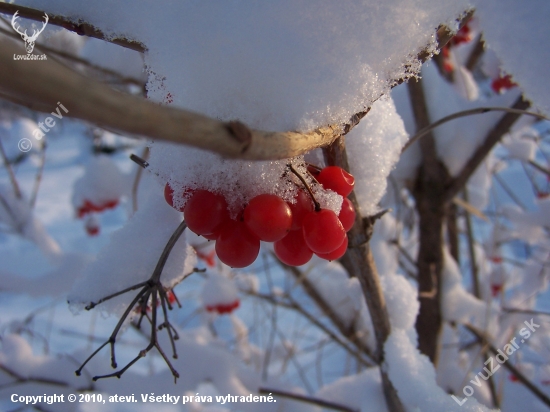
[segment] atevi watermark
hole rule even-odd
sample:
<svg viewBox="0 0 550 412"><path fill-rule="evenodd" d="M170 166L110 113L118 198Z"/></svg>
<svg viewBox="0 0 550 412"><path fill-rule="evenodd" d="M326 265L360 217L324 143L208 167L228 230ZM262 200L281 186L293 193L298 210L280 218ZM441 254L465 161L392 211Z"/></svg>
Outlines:
<svg viewBox="0 0 550 412"><path fill-rule="evenodd" d="M16 21L19 17L18 15L19 11L16 11L13 16L11 21L13 29L20 35L25 43L25 46L27 53L26 55L18 55L14 54L14 60L47 60L47 56L44 54L40 55L36 55L32 54L34 49L35 43L38 37L42 32L45 28L49 20L48 14L43 15L45 20L41 29L38 30L34 29L32 35L27 35L27 30L23 31L22 30Z"/></svg>
<svg viewBox="0 0 550 412"><path fill-rule="evenodd" d="M63 117L62 110L65 114L69 112L67 108L62 104L58 101L56 109L50 113L53 117L48 117L42 122L38 122L38 127L33 130L32 134L36 140L41 140L56 124L54 117L61 120ZM32 142L26 138L22 138L18 144L19 149L23 152L29 152L32 148Z"/></svg>
<svg viewBox="0 0 550 412"><path fill-rule="evenodd" d="M501 364L505 363L514 352L521 347L516 342L517 337L513 337L502 349L497 349L497 354L493 357L488 358L484 363L485 367L469 382L474 386L481 387L482 383L479 378L481 378L486 381L501 367ZM525 327L520 329L519 333L522 338L520 343L524 343L541 325L535 324L533 318L529 321L524 321ZM462 391L465 396L466 397L461 400L454 395L451 395L454 400L461 406L474 394L474 387L467 384ZM496 363L494 362L496 358Z"/></svg>

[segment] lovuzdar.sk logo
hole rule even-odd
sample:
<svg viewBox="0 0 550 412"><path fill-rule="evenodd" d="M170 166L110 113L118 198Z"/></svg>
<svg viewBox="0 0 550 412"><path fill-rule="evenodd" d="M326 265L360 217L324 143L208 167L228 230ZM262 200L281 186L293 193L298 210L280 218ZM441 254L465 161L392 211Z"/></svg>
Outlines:
<svg viewBox="0 0 550 412"><path fill-rule="evenodd" d="M45 54L40 55L36 55L32 54L34 49L36 40L45 28L49 20L48 16L45 12L44 18L45 20L41 29L37 30L33 28L33 35L27 35L27 29L23 32L17 22L18 16L19 11L16 11L12 19L11 23L14 30L19 34L20 34L25 43L25 46L27 53L26 55L14 55L14 60L48 60Z"/></svg>

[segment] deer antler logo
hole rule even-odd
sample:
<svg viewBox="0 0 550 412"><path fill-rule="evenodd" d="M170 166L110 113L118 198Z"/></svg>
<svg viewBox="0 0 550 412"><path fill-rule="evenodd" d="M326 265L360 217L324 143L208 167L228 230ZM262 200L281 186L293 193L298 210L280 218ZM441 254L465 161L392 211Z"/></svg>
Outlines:
<svg viewBox="0 0 550 412"><path fill-rule="evenodd" d="M25 47L28 54L32 53L35 45L35 41L46 26L49 20L47 13L44 17L46 22L43 23L43 27L39 30L33 30L32 36L27 36L27 30L21 32L19 27L16 23L16 21L19 17L18 16L18 11L16 11L11 21L13 29L20 34L25 43Z"/></svg>

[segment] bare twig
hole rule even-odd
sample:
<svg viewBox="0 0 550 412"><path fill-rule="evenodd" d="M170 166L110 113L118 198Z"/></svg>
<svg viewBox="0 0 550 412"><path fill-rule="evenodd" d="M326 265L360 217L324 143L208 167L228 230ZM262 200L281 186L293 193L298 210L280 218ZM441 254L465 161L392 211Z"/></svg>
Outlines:
<svg viewBox="0 0 550 412"><path fill-rule="evenodd" d="M90 310L99 304L120 295L133 290L141 289L128 306L115 327L109 339L90 355L76 371L76 375L80 376L82 369L99 351L109 344L111 349L111 367L117 368L115 353L115 344L117 336L124 322L138 303L141 310L138 327L144 317L148 319L151 326L149 343L146 348L140 351L137 356L121 369L113 373L94 377L94 381L104 378L115 377L120 378L124 372L140 359L144 357L151 349L156 348L170 369L175 380L180 376L174 368L158 342L157 335L157 330L166 329L170 340L173 352L173 358L177 358L174 340L178 339L177 333L168 320L167 309L172 309L167 297L166 290L159 280L166 262L174 246L187 226L183 220L170 238L165 247L150 278L146 281L137 284L123 290L107 296L96 302L91 302L85 309ZM164 319L164 323L158 324L157 313L159 304L162 308ZM151 317L147 314L149 300L151 300Z"/></svg>
<svg viewBox="0 0 550 412"><path fill-rule="evenodd" d="M29 203L31 209L34 208L38 194L39 189L42 178L45 165L46 151L46 145L44 145L40 154L40 164L37 171L31 196Z"/></svg>
<svg viewBox="0 0 550 412"><path fill-rule="evenodd" d="M546 176L550 177L550 170L544 167L532 160L529 160L529 164L539 171L545 174Z"/></svg>
<svg viewBox="0 0 550 412"><path fill-rule="evenodd" d="M0 385L0 389L5 389L9 387L23 384L28 383L36 383L56 386L67 387L70 385L66 382L50 378L32 377L24 377L12 369L0 363L0 371L2 371L14 379L16 381L7 383ZM91 386L87 388L77 389L80 391L88 390L92 390L94 388Z"/></svg>
<svg viewBox="0 0 550 412"><path fill-rule="evenodd" d="M147 163L145 159L147 159L149 155L149 148L145 147L142 152L142 156L139 160L144 161L137 164L141 167L136 171L136 175L133 183L132 190L132 196L133 214L138 210L138 196L137 194L139 186L140 181L143 173L143 169L145 168ZM130 157L135 161L134 158ZM130 155L133 156L135 155Z"/></svg>
<svg viewBox="0 0 550 412"><path fill-rule="evenodd" d="M258 390L260 394L270 394L304 402L321 406L322 407L335 410L347 412L358 412L358 410L349 407L345 405L339 404L334 402L326 401L322 399L312 397L280 390L276 389L260 387Z"/></svg>
<svg viewBox="0 0 550 412"><path fill-rule="evenodd" d="M88 60L70 53L54 48L48 46L44 44L35 44L35 50L46 52L50 55L54 55L58 58L55 60L63 59L82 65L96 72L98 72L116 79L121 84L133 84L143 88L145 82L134 78L125 76L113 70L94 64ZM0 27L0 32L8 36L18 39L20 36L13 32ZM52 110L46 108L46 112L50 112Z"/></svg>
<svg viewBox="0 0 550 412"><path fill-rule="evenodd" d="M481 35L478 35L475 41L476 43L469 56L465 66L469 71L473 71L477 63L483 54L485 46L484 42Z"/></svg>
<svg viewBox="0 0 550 412"><path fill-rule="evenodd" d="M452 180L445 192L445 201L450 201L461 191L470 177L492 149L500 140L504 134L506 134L521 115L524 114L524 110L531 106L521 95L516 101L512 107L513 111L508 111L489 132L480 146L479 146L463 168Z"/></svg>
<svg viewBox="0 0 550 412"><path fill-rule="evenodd" d="M48 24L62 27L77 34L102 40L130 49L140 52L145 52L146 48L143 44L134 40L119 37L115 38L106 35L99 29L88 23L80 21L75 22L63 16L53 15L50 14ZM36 21L43 21L44 11L9 3L0 2L0 13L10 15L14 15L17 11L19 16L25 18Z"/></svg>
<svg viewBox="0 0 550 412"><path fill-rule="evenodd" d="M452 120L468 116L482 114L494 111L500 111L515 114L532 116L542 120L550 120L549 118L541 114L535 112L531 112L523 109L510 108L506 107L481 107L473 109L457 112L447 116L423 128L410 138L402 149L402 153L406 151L409 147L421 138L439 126Z"/></svg>
<svg viewBox="0 0 550 412"><path fill-rule="evenodd" d="M304 187L307 191L309 193L310 197L313 202L315 207L315 211L320 211L321 209L319 202L316 200L314 195L304 177L289 163L287 166L293 174L297 176L298 178L302 183Z"/></svg>
<svg viewBox="0 0 550 412"><path fill-rule="evenodd" d="M18 183L14 173L13 169L4 149L1 138L0 140L0 155L8 173L10 181L12 185L15 195L18 199L22 199L22 194Z"/></svg>
<svg viewBox="0 0 550 412"><path fill-rule="evenodd" d="M339 317L337 313L333 309L304 274L298 268L286 265L281 262L279 262L281 266L291 273L297 281L304 289L308 295L317 305L322 312L330 319L332 323L340 332L344 336L355 346L362 352L366 354L370 359L375 360L375 356L371 348L368 347L363 339L363 336L359 335L353 323L350 324Z"/></svg>
<svg viewBox="0 0 550 412"><path fill-rule="evenodd" d="M340 346L350 354L355 359L360 363L366 366L373 366L374 363L365 359L362 353L358 351L347 343L347 342L329 328L319 321L319 319L305 309L290 296L286 296L286 300L277 299L273 296L249 291L242 291L242 292L254 297L262 299L279 306L295 311L304 317L315 326L325 333L332 341Z"/></svg>

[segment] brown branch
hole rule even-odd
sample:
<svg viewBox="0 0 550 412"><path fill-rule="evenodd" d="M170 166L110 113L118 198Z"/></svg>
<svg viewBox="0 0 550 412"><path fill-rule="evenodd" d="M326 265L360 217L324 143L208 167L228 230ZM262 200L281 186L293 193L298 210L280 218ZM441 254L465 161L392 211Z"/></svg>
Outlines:
<svg viewBox="0 0 550 412"><path fill-rule="evenodd" d="M102 40L130 49L144 53L148 49L140 42L120 37L114 38L105 35L101 30L90 24L82 21L75 21L64 16L48 14L49 18L48 24L62 27L77 34ZM40 10L8 3L0 2L0 13L9 15L13 15L17 12L20 17L36 21L43 21L45 12Z"/></svg>
<svg viewBox="0 0 550 412"><path fill-rule="evenodd" d="M444 200L447 202L452 200L463 188L471 176L493 148L500 140L504 134L508 133L513 124L518 120L522 113L516 112L507 112L491 130L460 172L451 182L446 189ZM523 111L530 107L530 103L520 96L513 105L512 109Z"/></svg>
<svg viewBox="0 0 550 412"><path fill-rule="evenodd" d="M475 242L473 230L470 213L465 210L466 229L468 244L468 250L471 270L473 289L473 293L476 298L481 299L481 292L479 278L479 273L476 256L475 249ZM463 192L465 201L468 202L468 191L466 187Z"/></svg>
<svg viewBox="0 0 550 412"><path fill-rule="evenodd" d="M0 67L0 94L15 102L42 108L54 107L59 100L69 109L68 116L88 121L97 125L129 135L138 135L186 144L219 153L227 157L234 157L252 160L268 160L289 158L305 153L315 148L329 145L338 137L349 132L368 112L369 108L353 115L346 124L325 126L308 133L298 133L294 132L276 133L251 130L239 122L222 122L191 112L160 106L154 103L113 91L108 87L74 72L55 61L42 61L37 65L11 59L19 48L3 39L0 43L0 59L4 62ZM0 11L13 14L18 8L22 17L42 18L43 12L0 3ZM82 23L78 30L83 34L104 38L94 27ZM440 28L438 35L440 45L446 44L451 35L447 29ZM426 50L418 54L419 61L424 61L431 56ZM52 17L49 22L57 22L57 17ZM60 25L68 22L61 17ZM395 85L407 79L395 80ZM129 42L118 39L125 45Z"/></svg>
<svg viewBox="0 0 550 412"><path fill-rule="evenodd" d="M449 250L451 255L460 266L460 252L459 231L457 221L457 207L454 202L448 205L446 212L445 220L446 224L447 238L449 246Z"/></svg>
<svg viewBox="0 0 550 412"><path fill-rule="evenodd" d="M437 33L437 38L438 46L441 50L451 39L456 33L452 31L446 26L439 26ZM474 9L470 9L465 11L459 22L458 29L462 28L474 15ZM431 57L427 51L423 51L418 56L420 61L424 63L426 61Z"/></svg>
<svg viewBox="0 0 550 412"><path fill-rule="evenodd" d="M54 61L47 60L31 64L25 61L13 60L13 54L18 53L17 45L7 38L1 38L0 43L0 60L4 61L0 67L0 92L6 96L12 96L17 101L33 101L43 107L55 108L58 102L62 102L69 112L67 116L89 121L95 124L132 135L139 135L187 144L222 154L227 157L236 157L253 160L289 158L305 153L315 148L329 144L343 132L343 125L322 127L308 133L287 132L281 133L251 130L239 122L223 122L192 112L159 105L140 97L128 95L118 92L99 82L85 77Z"/></svg>
<svg viewBox="0 0 550 412"><path fill-rule="evenodd" d="M466 69L472 72L477 63L483 54L484 52L485 44L483 40L481 35L478 35L476 39L476 43L469 56L465 65Z"/></svg>
<svg viewBox="0 0 550 412"><path fill-rule="evenodd" d="M344 336L355 346L364 353L371 359L375 359L374 355L372 351L361 338L353 324L349 324L339 317L338 315L310 281L298 268L285 265L281 262L279 262L281 266L292 274L308 295L316 304L323 313L330 319L332 323L340 332Z"/></svg>
<svg viewBox="0 0 550 412"><path fill-rule="evenodd" d="M264 300L270 303L287 309L294 310L300 314L322 331L335 343L339 345L359 362L368 367L374 366L374 364L363 358L362 354L352 347L340 337L321 322L313 315L306 310L300 305L290 296L285 296L287 301L277 299L273 296L245 290L240 290L244 293L250 296Z"/></svg>
<svg viewBox="0 0 550 412"><path fill-rule="evenodd" d="M428 131L425 137L419 141L422 158L422 164L418 172L413 192L419 217L419 239L420 243L417 258L418 290L420 305L420 310L416 320L416 329L418 333L418 346L420 351L429 357L433 364L437 364L439 350L438 346L439 336L442 325L441 300L441 277L443 266L443 226L446 210L443 200L444 190L448 177L448 172L446 168L438 158L435 139L432 133ZM413 79L408 84L409 95L417 130L424 128L430 124L429 115L421 80Z"/></svg>
<svg viewBox="0 0 550 412"><path fill-rule="evenodd" d="M373 230L374 223L377 217L369 217L363 218L359 212L360 208L354 191L348 197L355 207L356 213L356 220L354 225L348 232L348 248L345 254L340 260L350 277L356 277L360 283L365 301L370 314L376 339L376 348L374 354L374 358L380 366L380 371L385 399L389 410L393 412L401 412L405 409L384 367L384 344L390 334L391 328L380 280L369 243ZM341 137L323 151L327 165L336 165L349 172L349 164L345 147L345 137Z"/></svg>

